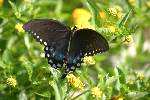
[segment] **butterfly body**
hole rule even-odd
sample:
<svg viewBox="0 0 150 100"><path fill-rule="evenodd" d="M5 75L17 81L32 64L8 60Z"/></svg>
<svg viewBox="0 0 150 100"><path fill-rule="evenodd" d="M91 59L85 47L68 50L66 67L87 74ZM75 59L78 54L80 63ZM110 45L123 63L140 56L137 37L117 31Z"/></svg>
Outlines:
<svg viewBox="0 0 150 100"><path fill-rule="evenodd" d="M94 54L101 53L108 50L109 48L108 44L105 38L97 32L91 29L86 28L84 29L77 30L75 26L71 31L71 28L55 20L49 19L34 19L36 20L32 20L24 24L24 27L23 25L24 30L31 33L35 39L45 46L44 50L45 52L45 56L48 60L48 63L54 68L62 68L65 63L65 74L62 76L64 77L71 71L75 71L75 69L80 67L84 57L87 56L93 56Z"/></svg>

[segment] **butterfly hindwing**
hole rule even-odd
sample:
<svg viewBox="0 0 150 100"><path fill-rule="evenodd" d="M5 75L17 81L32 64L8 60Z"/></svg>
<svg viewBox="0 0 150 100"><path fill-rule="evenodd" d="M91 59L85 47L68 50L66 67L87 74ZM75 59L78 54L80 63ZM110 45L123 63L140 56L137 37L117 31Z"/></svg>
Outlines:
<svg viewBox="0 0 150 100"><path fill-rule="evenodd" d="M55 48L51 46L46 46L44 49L45 53L45 57L48 59L48 63L54 68L56 69L57 68L61 68L63 66L64 62L63 63L64 59L64 54L61 52L55 51Z"/></svg>
<svg viewBox="0 0 150 100"><path fill-rule="evenodd" d="M70 42L70 47L68 55L69 55L68 58L70 58L69 61L70 64L74 64L74 66L79 67L80 67L80 66L82 62L83 57L88 56L92 56L98 53L101 53L108 50L109 48L108 43L104 37L97 32L91 29L80 29L75 32L73 37Z"/></svg>
<svg viewBox="0 0 150 100"><path fill-rule="evenodd" d="M71 40L70 45L71 43L70 48L69 55L75 54L76 55L80 55L78 54L82 55L93 56L95 54L104 52L108 50L109 48L109 46L107 40L101 35L97 32L91 29L79 29L81 30L77 30L74 34L73 38Z"/></svg>

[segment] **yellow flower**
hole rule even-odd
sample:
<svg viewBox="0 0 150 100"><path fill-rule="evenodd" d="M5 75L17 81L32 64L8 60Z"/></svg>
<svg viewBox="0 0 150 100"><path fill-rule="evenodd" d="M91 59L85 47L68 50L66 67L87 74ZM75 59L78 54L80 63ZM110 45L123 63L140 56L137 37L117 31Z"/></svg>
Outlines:
<svg viewBox="0 0 150 100"><path fill-rule="evenodd" d="M113 7L116 8L117 12L117 17L120 18L123 16L123 9L120 7L122 6L116 5Z"/></svg>
<svg viewBox="0 0 150 100"><path fill-rule="evenodd" d="M15 29L19 32L24 32L24 29L22 28L23 24L19 23L18 22L15 26Z"/></svg>
<svg viewBox="0 0 150 100"><path fill-rule="evenodd" d="M113 7L108 9L109 14L113 16L117 16L117 9Z"/></svg>
<svg viewBox="0 0 150 100"><path fill-rule="evenodd" d="M128 1L131 6L135 6L136 2L136 0L128 0Z"/></svg>
<svg viewBox="0 0 150 100"><path fill-rule="evenodd" d="M133 42L133 40L132 35L128 35L124 37L123 36L122 42L125 44L129 44Z"/></svg>
<svg viewBox="0 0 150 100"><path fill-rule="evenodd" d="M75 24L75 25L78 29L87 28L91 29L95 29L94 26L93 26L88 22L91 17L91 16L90 12L82 8L77 8L73 11L72 15L73 19L73 21Z"/></svg>
<svg viewBox="0 0 150 100"><path fill-rule="evenodd" d="M90 12L82 8L77 8L73 11L72 15L74 23L76 24L80 22L87 22L91 17L91 16Z"/></svg>
<svg viewBox="0 0 150 100"><path fill-rule="evenodd" d="M150 0L148 0L146 3L147 7L150 8Z"/></svg>
<svg viewBox="0 0 150 100"><path fill-rule="evenodd" d="M141 80L145 79L144 78L144 74L142 73L137 73L137 78Z"/></svg>
<svg viewBox="0 0 150 100"><path fill-rule="evenodd" d="M4 0L0 0L0 7L2 7L4 2Z"/></svg>
<svg viewBox="0 0 150 100"><path fill-rule="evenodd" d="M106 13L104 11L100 11L99 14L99 15L102 19L106 19Z"/></svg>
<svg viewBox="0 0 150 100"><path fill-rule="evenodd" d="M116 30L115 26L110 26L112 25L108 26L107 25L108 30L113 33L117 31Z"/></svg>
<svg viewBox="0 0 150 100"><path fill-rule="evenodd" d="M120 97L116 100L124 100L124 98L122 97Z"/></svg>
<svg viewBox="0 0 150 100"><path fill-rule="evenodd" d="M124 100L124 97L122 96L114 96L110 99L113 100Z"/></svg>
<svg viewBox="0 0 150 100"><path fill-rule="evenodd" d="M15 87L17 84L17 82L15 78L11 77L9 79L8 77L6 81L7 85Z"/></svg>
<svg viewBox="0 0 150 100"><path fill-rule="evenodd" d="M134 81L133 80L129 80L128 83L128 84L133 85L134 83Z"/></svg>
<svg viewBox="0 0 150 100"><path fill-rule="evenodd" d="M97 87L95 87L91 89L91 93L93 96L94 97L101 98L102 94L102 91L99 91L101 90Z"/></svg>
<svg viewBox="0 0 150 100"><path fill-rule="evenodd" d="M123 10L121 6L117 5L115 5L114 8L116 8L118 12L123 12Z"/></svg>
<svg viewBox="0 0 150 100"><path fill-rule="evenodd" d="M83 58L83 62L86 64L95 64L95 61L92 56L86 56Z"/></svg>
<svg viewBox="0 0 150 100"><path fill-rule="evenodd" d="M91 23L84 21L86 22L80 22L76 23L76 25L75 26L79 29L87 28L90 29L95 29L95 27L90 24Z"/></svg>
<svg viewBox="0 0 150 100"><path fill-rule="evenodd" d="M68 74L67 77L68 83L74 87L76 88L83 89L84 85L80 79L79 77L76 77L72 74Z"/></svg>
<svg viewBox="0 0 150 100"><path fill-rule="evenodd" d="M123 10L119 5L115 5L114 7L108 9L110 15L114 16L115 17L121 18L123 15Z"/></svg>

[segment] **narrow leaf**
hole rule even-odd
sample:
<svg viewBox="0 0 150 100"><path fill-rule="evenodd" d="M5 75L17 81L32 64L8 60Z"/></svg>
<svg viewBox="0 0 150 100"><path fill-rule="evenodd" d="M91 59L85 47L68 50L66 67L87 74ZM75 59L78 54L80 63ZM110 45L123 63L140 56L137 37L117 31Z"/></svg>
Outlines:
<svg viewBox="0 0 150 100"><path fill-rule="evenodd" d="M119 21L118 26L119 27L124 26L129 18L130 15L132 11L131 9L128 13L126 13L124 17Z"/></svg>
<svg viewBox="0 0 150 100"><path fill-rule="evenodd" d="M50 98L51 96L50 92L49 91L45 91L41 93L35 92L34 93L42 97L46 97Z"/></svg>
<svg viewBox="0 0 150 100"><path fill-rule="evenodd" d="M24 67L25 67L29 77L30 82L31 80L33 71L32 66L33 68L33 64L24 57L20 57L22 58L20 59L22 62Z"/></svg>
<svg viewBox="0 0 150 100"><path fill-rule="evenodd" d="M92 19L92 24L95 25L100 25L99 16L98 18L99 14L99 9L97 5L95 5L97 4L93 2L95 1L87 0L87 5L91 12L93 16Z"/></svg>
<svg viewBox="0 0 150 100"><path fill-rule="evenodd" d="M144 92L135 91L133 92L129 92L127 95L130 100L136 100L141 98L149 94L150 93Z"/></svg>
<svg viewBox="0 0 150 100"><path fill-rule="evenodd" d="M8 1L12 8L16 17L19 18L21 17L21 14L17 8L17 7L13 2L9 0L10 1Z"/></svg>

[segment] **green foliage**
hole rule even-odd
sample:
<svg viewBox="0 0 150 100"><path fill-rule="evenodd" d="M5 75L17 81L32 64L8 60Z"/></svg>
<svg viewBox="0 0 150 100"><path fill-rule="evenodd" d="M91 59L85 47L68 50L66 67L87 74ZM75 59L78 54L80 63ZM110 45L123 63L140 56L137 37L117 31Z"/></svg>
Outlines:
<svg viewBox="0 0 150 100"><path fill-rule="evenodd" d="M150 100L150 45L150 7L146 6L146 0L135 0L138 2L134 2L134 5L129 2L129 0L70 0L5 0L0 9L0 77L0 100L25 100L29 99L35 100L40 99L45 100L100 100L98 99L106 100L118 100L118 98L123 98L127 100ZM69 25L74 26L72 16L73 10L79 7L90 11L92 17L89 21L95 28L98 31L107 38L110 48L108 52L94 56L96 64L92 65L84 65L74 73L84 84L83 90L80 90L72 86L68 83L67 79L60 79L61 71L52 68L48 65L47 61L43 56L44 51L43 50L44 47L35 41L32 36L25 32L21 32L16 28L15 28L18 23L22 24L32 19L37 18L45 18L56 19L65 23L69 26ZM123 17L117 17L111 14L110 10L108 9L115 6L119 4L122 9ZM91 93L91 89L97 86L103 92L100 98L93 97ZM129 41L123 41L123 38L127 37L130 35L132 36L133 42ZM11 77L18 82L12 81L13 86L6 80ZM100 15L100 11L102 11L106 14L101 17ZM111 30L109 26L113 26L115 30L111 27ZM126 45L125 42L130 42ZM145 45L148 43L148 46Z"/></svg>

